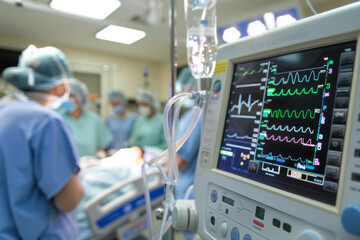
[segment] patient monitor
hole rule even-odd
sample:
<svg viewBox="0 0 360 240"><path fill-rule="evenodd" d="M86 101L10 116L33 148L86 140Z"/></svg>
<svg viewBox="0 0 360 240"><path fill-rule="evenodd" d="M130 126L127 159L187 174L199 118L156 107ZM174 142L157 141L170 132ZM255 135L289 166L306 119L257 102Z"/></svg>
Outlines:
<svg viewBox="0 0 360 240"><path fill-rule="evenodd" d="M351 240L360 239L360 53L360 3L354 3L256 36L225 45L219 48L216 69L212 81L212 89L205 114L201 144L195 179L195 200L198 213L198 232L203 239L260 240Z"/></svg>

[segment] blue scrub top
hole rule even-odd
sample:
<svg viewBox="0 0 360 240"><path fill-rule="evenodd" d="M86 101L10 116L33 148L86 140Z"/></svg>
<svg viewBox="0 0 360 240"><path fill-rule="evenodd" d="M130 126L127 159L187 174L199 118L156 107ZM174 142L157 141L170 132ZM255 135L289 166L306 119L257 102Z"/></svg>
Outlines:
<svg viewBox="0 0 360 240"><path fill-rule="evenodd" d="M52 198L61 190L79 168L77 164L77 156L69 129L59 114L52 110L48 109L33 101L14 100L0 105L0 217L0 239L74 239L77 230L75 213L66 214L56 209L52 202Z"/></svg>
<svg viewBox="0 0 360 240"><path fill-rule="evenodd" d="M155 147L161 149L166 149L167 147L163 126L163 118L162 114L155 114L150 120L146 117L142 116L137 119L131 134L130 141L131 146L135 146L144 147L144 146Z"/></svg>
<svg viewBox="0 0 360 240"><path fill-rule="evenodd" d="M135 113L131 113L125 118L120 119L114 116L109 116L106 121L106 125L107 125L114 137L114 141L112 142L108 148L109 149L119 149L123 148L128 147L128 145L127 140L128 142L134 125L137 118L137 116Z"/></svg>
<svg viewBox="0 0 360 240"><path fill-rule="evenodd" d="M88 111L83 111L79 119L75 119L67 113L62 114L65 120L70 127L79 156L79 157L88 156L96 156L98 150L101 149L107 149L107 148L113 140L113 136L110 131L106 125L101 119L99 115L94 112Z"/></svg>
<svg viewBox="0 0 360 240"><path fill-rule="evenodd" d="M193 183L196 168L198 153L200 145L201 137L201 118L199 120L189 137L183 146L178 150L177 154L186 161L188 165L180 174L180 179L179 183L175 188L175 195L176 199L184 199L187 190ZM189 110L180 118L179 123L179 129L180 135L184 133L187 127L190 122L193 115L192 110Z"/></svg>

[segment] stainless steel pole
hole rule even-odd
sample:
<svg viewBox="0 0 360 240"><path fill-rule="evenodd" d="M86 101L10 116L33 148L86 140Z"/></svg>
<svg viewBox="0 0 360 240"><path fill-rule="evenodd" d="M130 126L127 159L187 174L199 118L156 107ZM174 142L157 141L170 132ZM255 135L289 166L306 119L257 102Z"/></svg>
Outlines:
<svg viewBox="0 0 360 240"><path fill-rule="evenodd" d="M177 34L176 21L177 17L176 4L176 0L170 0L169 18L170 24L170 74L169 87L170 85L169 94L169 98L171 99L174 95L175 84L177 75Z"/></svg>
<svg viewBox="0 0 360 240"><path fill-rule="evenodd" d="M176 4L176 0L170 0L169 18L170 30L170 69L169 90L169 99L170 99L174 96L176 77L177 79L177 34L176 21L177 17ZM170 240L174 240L175 239L174 232L172 228L170 228ZM171 118L169 122L171 123L173 118L173 112L171 108L170 117Z"/></svg>

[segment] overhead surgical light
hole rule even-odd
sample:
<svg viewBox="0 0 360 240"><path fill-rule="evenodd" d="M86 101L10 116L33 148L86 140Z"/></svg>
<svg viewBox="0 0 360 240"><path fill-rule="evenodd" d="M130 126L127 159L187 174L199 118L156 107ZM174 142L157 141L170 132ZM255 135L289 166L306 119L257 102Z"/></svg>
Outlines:
<svg viewBox="0 0 360 240"><path fill-rule="evenodd" d="M112 13L121 6L121 2L118 0L51 0L50 7L57 10L68 13L81 16L99 20L105 19Z"/></svg>
<svg viewBox="0 0 360 240"><path fill-rule="evenodd" d="M265 23L267 27L267 29L272 29L276 27L275 16L273 12L268 12L264 14L263 17L265 21Z"/></svg>
<svg viewBox="0 0 360 240"><path fill-rule="evenodd" d="M233 27L229 27L231 28L227 28L224 32L222 36L222 39L226 42L228 43L233 42L237 40L241 37L241 33L240 32L237 28Z"/></svg>
<svg viewBox="0 0 360 240"><path fill-rule="evenodd" d="M296 21L300 18L297 12L296 8L291 8L283 10L272 12L267 12L259 16L252 19L242 21L230 24L226 26L220 26L218 29L218 33L221 38L222 42L225 43L231 42L231 39L235 36L231 36L236 33L235 29L241 33L239 38L243 38L247 36L255 35L263 32L267 30L273 29ZM234 29L230 29L233 27Z"/></svg>
<svg viewBox="0 0 360 240"><path fill-rule="evenodd" d="M96 38L103 40L111 41L126 44L131 44L145 37L146 33L143 31L133 29L114 25L110 25L95 34Z"/></svg>
<svg viewBox="0 0 360 240"><path fill-rule="evenodd" d="M266 26L259 20L255 20L257 21L254 21L250 23L249 24L247 28L247 32L249 36L251 36L259 34L266 31Z"/></svg>
<svg viewBox="0 0 360 240"><path fill-rule="evenodd" d="M297 21L294 17L289 14L288 14L281 16L277 17L276 22L277 27L280 27Z"/></svg>

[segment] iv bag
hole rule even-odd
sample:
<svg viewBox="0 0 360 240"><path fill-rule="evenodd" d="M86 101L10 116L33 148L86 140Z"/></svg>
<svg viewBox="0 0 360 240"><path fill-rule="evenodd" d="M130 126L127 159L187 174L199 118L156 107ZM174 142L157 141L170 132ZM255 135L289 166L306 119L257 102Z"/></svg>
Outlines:
<svg viewBox="0 0 360 240"><path fill-rule="evenodd" d="M217 47L218 43L216 29L217 31L216 12L216 0L184 0L186 24L187 24L187 57L189 68L195 79L206 78L211 78L215 70Z"/></svg>

